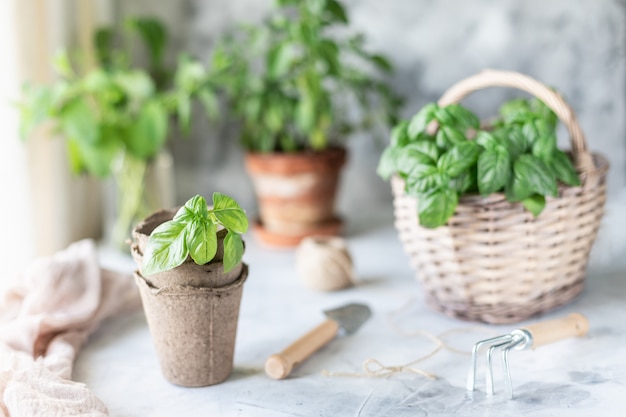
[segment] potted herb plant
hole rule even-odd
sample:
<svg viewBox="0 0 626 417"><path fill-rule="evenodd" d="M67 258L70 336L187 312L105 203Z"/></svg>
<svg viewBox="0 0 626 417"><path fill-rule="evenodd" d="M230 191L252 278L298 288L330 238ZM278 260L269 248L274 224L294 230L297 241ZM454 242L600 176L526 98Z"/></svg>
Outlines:
<svg viewBox="0 0 626 417"><path fill-rule="evenodd" d="M571 108L558 93L529 77L515 72L487 70L459 82L450 88L437 103L428 104L410 120L399 123L392 131L390 145L381 156L378 172L384 179L392 178L396 227L427 294L426 299L431 306L454 317L495 323L516 322L565 303L581 292L587 259L598 229L605 199L607 163L603 157L588 151L584 136ZM495 86L515 87L535 96L531 99L514 99L503 104L496 119L482 125L476 115L457 102L475 90ZM570 154L557 149L557 121L562 121L569 133L572 147Z"/></svg>
<svg viewBox="0 0 626 417"><path fill-rule="evenodd" d="M260 216L255 226L262 241L274 246L293 246L308 235L333 235L339 233L341 222L335 213L334 204L339 174L346 160L346 150L343 145L349 134L358 129L371 130L394 122L399 100L380 76L393 70L384 56L367 52L364 47L364 37L360 34L347 39L340 39L328 33L348 23L348 17L344 8L337 0L278 0L274 12L259 25L246 27L222 41L215 51L212 64L215 77L227 91L230 105L240 124L241 142L247 153L245 159L247 171L251 175L258 201Z"/></svg>
<svg viewBox="0 0 626 417"><path fill-rule="evenodd" d="M213 207L208 207L205 199L197 194L178 210L158 211L137 225L133 232L134 241L131 250L139 269L135 273L135 279L139 287L144 310L164 376L172 383L184 386L203 386L216 384L226 379L231 373L242 287L248 275L248 268L242 261L244 246L241 235L247 231L248 221L245 213L234 199L220 193L213 193Z"/></svg>
<svg viewBox="0 0 626 417"><path fill-rule="evenodd" d="M114 177L117 190L117 210L110 240L117 247L123 246L134 223L154 209L162 206L159 196L163 191L147 193L146 174L155 158L165 151L166 141L171 131L171 123L175 115L182 130L187 130L189 125L191 100L195 98L201 99L211 113L216 110L212 89L207 81L205 68L197 61L181 56L174 71L167 68L164 62L167 43L166 28L157 20L149 18L133 18L126 21L120 34L113 28L100 29L94 36L94 47L97 58L97 67L87 68L80 59L70 59L68 54L62 53L54 63L60 79L51 85L25 85L21 105L22 137L28 137L34 129L46 122L51 122L53 132L65 138L70 166L73 173L93 175L98 178ZM129 51L137 35L142 40L150 60L146 69L135 63Z"/></svg>

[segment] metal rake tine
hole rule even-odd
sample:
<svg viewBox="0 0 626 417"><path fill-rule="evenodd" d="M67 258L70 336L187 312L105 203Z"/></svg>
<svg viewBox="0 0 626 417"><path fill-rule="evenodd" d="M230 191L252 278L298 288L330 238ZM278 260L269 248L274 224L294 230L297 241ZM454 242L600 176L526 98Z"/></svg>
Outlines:
<svg viewBox="0 0 626 417"><path fill-rule="evenodd" d="M503 341L509 341L513 337L509 334L506 334L479 341L473 346L472 353L472 363L468 377L466 385L466 390L469 392L473 392L475 388L475 383L478 353L481 347L485 345L491 345L499 343Z"/></svg>
<svg viewBox="0 0 626 417"><path fill-rule="evenodd" d="M521 344L526 343L526 339L522 338L513 341L507 346L503 348L502 353L502 360L504 376L505 386L505 391L509 394L509 398L512 399L513 397L513 389L508 356L509 351L514 349Z"/></svg>
<svg viewBox="0 0 626 417"><path fill-rule="evenodd" d="M514 343L514 341L511 335L507 335L510 339L502 343L497 344L490 346L487 352L487 360L486 383L486 391L487 395L494 395L493 372L493 363L492 359L493 353L496 349L501 348L505 348Z"/></svg>

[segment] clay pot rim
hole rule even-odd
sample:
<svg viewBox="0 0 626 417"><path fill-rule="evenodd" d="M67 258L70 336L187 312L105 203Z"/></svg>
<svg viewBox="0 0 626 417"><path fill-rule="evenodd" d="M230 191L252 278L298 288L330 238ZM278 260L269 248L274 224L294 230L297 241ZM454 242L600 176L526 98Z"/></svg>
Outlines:
<svg viewBox="0 0 626 417"><path fill-rule="evenodd" d="M336 216L329 221L322 224L313 232L306 232L299 234L289 235L268 231L263 225L262 221L257 217L252 224L254 233L261 238L261 241L266 245L273 248L279 248L292 249L299 245L302 240L310 236L337 236L344 226L344 221L342 217Z"/></svg>
<svg viewBox="0 0 626 417"><path fill-rule="evenodd" d="M152 286L146 278L142 276L140 271L135 270L133 274L137 282L147 287L152 295L159 295L175 297L182 297L205 296L211 294L218 294L230 292L243 285L243 283L248 279L248 265L244 263L242 265L242 271L239 277L231 283L221 287L196 287L180 285L168 286L157 288Z"/></svg>
<svg viewBox="0 0 626 417"><path fill-rule="evenodd" d="M317 151L309 149L293 152L271 152L267 153L247 151L245 155L245 163L247 170L251 173L270 173L280 175L291 175L306 172L333 169L339 170L345 163L347 158L347 151L346 147L340 146L332 146L323 150Z"/></svg>

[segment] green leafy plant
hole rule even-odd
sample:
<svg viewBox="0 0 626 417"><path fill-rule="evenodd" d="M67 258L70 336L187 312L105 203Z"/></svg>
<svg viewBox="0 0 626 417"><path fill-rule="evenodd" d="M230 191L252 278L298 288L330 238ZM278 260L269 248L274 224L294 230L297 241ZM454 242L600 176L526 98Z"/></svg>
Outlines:
<svg viewBox="0 0 626 417"><path fill-rule="evenodd" d="M423 226L433 228L444 225L454 213L460 197L465 194L479 193L483 196L502 191L509 202L521 202L534 216L538 216L545 207L545 196L557 197L558 193L558 182L574 186L580 185L579 177L568 155L557 148L557 116L538 99L517 99L505 103L500 109L500 117L493 122L490 129L481 129L478 117L470 111L458 104L441 107L434 103L428 104L409 121L403 121L392 130L390 144L382 154L378 168L378 174L386 179L395 174L405 180L405 193L417 198L419 223Z"/></svg>
<svg viewBox="0 0 626 417"><path fill-rule="evenodd" d="M166 68L164 55L168 44L166 28L157 20L149 18L132 18L126 20L121 31L114 27L100 29L94 36L94 49L97 59L96 66L91 68L80 58L85 56L85 50L71 55L60 53L54 64L60 78L51 85L24 84L22 102L18 104L21 111L21 135L25 138L46 121L53 132L65 138L71 170L77 174L87 174L104 179L113 173L119 189L119 210L113 241L121 243L125 240L132 222L149 211L143 198L143 183L147 165L164 147L173 121L176 117L182 130L187 131L190 125L191 101L197 99L204 103L210 115L215 115L217 103L207 71L201 63L181 54L174 71ZM131 51L138 38L147 52L149 64L145 69L133 61Z"/></svg>
<svg viewBox="0 0 626 417"><path fill-rule="evenodd" d="M28 137L33 130L46 121L52 121L54 132L62 135L66 140L72 170L76 173L88 173L101 178L111 174L112 162L121 153L140 160L149 160L163 148L170 129L171 116L177 115L181 126L185 131L189 127L191 99L198 98L207 105L207 109L212 115L216 110L214 94L206 70L202 64L185 56L180 57L175 71L168 72L163 61L167 40L166 30L159 21L147 18L136 18L126 20L124 36L115 37L114 28L101 29L93 36L98 63L95 68L80 70L80 59L73 63L68 54L62 52L55 61L55 67L61 79L51 85L24 84L23 100L19 105L21 112L21 137ZM150 55L149 69L142 68L132 63L129 47L133 38L138 33Z"/></svg>
<svg viewBox="0 0 626 417"><path fill-rule="evenodd" d="M238 32L226 37L215 50L212 63L214 75L226 90L234 112L241 122L241 136L244 147L250 151L267 152L283 151L290 152L306 149L321 150L342 140L355 129L394 124L400 101L380 76L392 73L392 66L384 56L367 52L364 47L364 36L358 35L342 40L328 33L348 23L348 15L338 0L278 0L274 12L258 26L245 26Z"/></svg>
<svg viewBox="0 0 626 417"><path fill-rule="evenodd" d="M151 234L143 257L142 273L147 276L156 273L170 270L180 265L190 256L196 264L202 265L211 261L215 256L218 247L217 232L219 227L223 227L228 231L224 241L224 271L227 272L233 269L242 259L244 248L241 236L248 228L248 220L245 213L233 198L217 192L212 195L213 207L209 208L205 199L199 195L192 197L176 214L173 219L158 226Z"/></svg>

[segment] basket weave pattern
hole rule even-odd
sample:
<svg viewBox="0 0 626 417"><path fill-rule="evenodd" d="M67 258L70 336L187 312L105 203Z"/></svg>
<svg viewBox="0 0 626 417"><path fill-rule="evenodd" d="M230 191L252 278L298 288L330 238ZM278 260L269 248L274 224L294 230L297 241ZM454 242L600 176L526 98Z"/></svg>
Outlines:
<svg viewBox="0 0 626 417"><path fill-rule="evenodd" d="M566 125L572 138L575 159L582 181L582 187L560 186L558 198L548 198L544 211L535 219L520 203L509 203L503 194L495 193L485 198L473 195L462 197L453 217L443 226L433 229L421 227L418 222L416 199L405 194L403 180L397 177L392 179L394 202L395 224L402 242L426 294L426 301L433 308L453 317L490 323L505 323L516 322L566 303L582 291L589 253L601 221L606 195L606 173L609 165L602 156L588 154L582 133L571 111L566 118L545 100ZM478 82L469 87L457 83L438 103L448 104L459 100L471 91L493 85L513 86L540 95L525 86L521 87L511 76L519 77L526 82L528 78L519 74L489 71L478 74ZM502 76L503 82L493 82L494 75ZM454 91L459 85L463 87L463 94Z"/></svg>

